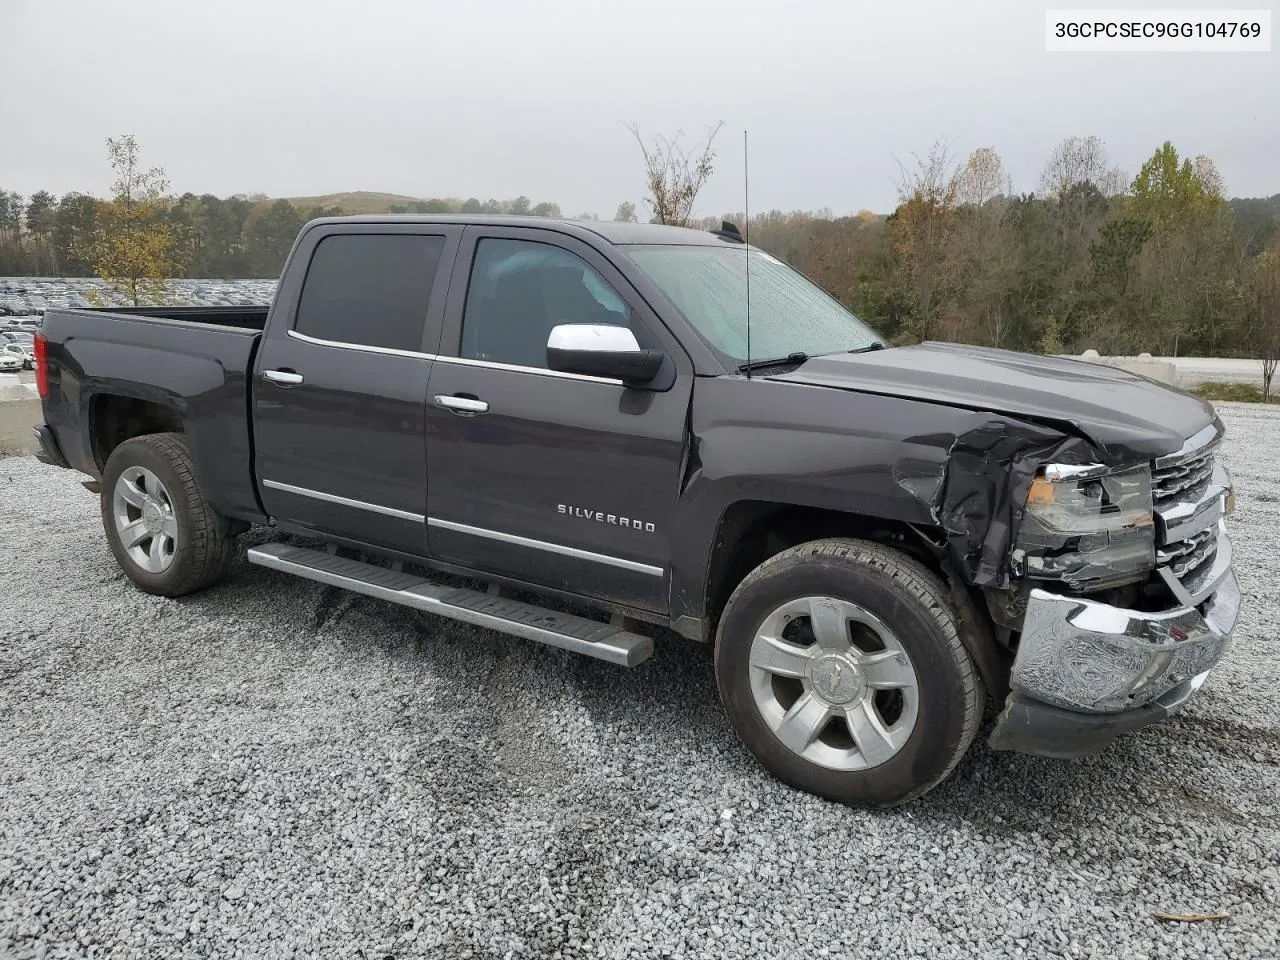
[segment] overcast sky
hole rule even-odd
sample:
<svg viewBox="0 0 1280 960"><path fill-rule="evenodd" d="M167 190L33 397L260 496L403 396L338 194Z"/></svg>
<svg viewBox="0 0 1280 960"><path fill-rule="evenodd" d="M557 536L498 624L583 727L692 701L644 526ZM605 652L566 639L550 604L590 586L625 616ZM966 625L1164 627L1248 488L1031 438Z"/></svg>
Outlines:
<svg viewBox="0 0 1280 960"><path fill-rule="evenodd" d="M741 131L751 131L751 207L891 210L898 166L942 136L960 157L981 145L996 148L1020 190L1033 190L1046 155L1063 136L1097 134L1130 176L1165 138L1187 155L1208 154L1216 161L1231 196L1280 193L1280 54L1085 54L1045 52L1044 6L1020 0L915 3L856 0L493 0L0 0L0 189L102 192L109 186L103 138L129 131L139 137L145 162L165 167L175 191L304 195L363 189L423 196L528 197L558 202L565 213L611 215L619 202L643 197L637 149L623 123L696 137L715 121L724 120L717 173L697 205L699 215L742 209Z"/></svg>

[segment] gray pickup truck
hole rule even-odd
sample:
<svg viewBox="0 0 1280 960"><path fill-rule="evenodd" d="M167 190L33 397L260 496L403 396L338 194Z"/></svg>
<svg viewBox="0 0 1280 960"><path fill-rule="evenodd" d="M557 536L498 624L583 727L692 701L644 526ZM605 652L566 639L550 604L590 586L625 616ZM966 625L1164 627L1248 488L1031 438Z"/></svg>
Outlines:
<svg viewBox="0 0 1280 960"><path fill-rule="evenodd" d="M139 589L172 597L210 586L225 574L240 533L261 524L288 534L247 550L252 563L632 667L672 633L713 645L718 689L736 733L767 769L794 786L847 803L885 806L918 797L947 777L977 735L987 695L1002 707L988 739L994 748L1074 758L1180 709L1226 652L1240 602L1224 522L1234 500L1218 450L1223 428L1210 406L1180 391L1099 365L951 344L891 348L840 304L727 225L712 233L652 225L498 218L370 217L313 221L298 236L270 308L142 308L129 311L49 310L36 343L43 460L88 474L115 558Z"/></svg>

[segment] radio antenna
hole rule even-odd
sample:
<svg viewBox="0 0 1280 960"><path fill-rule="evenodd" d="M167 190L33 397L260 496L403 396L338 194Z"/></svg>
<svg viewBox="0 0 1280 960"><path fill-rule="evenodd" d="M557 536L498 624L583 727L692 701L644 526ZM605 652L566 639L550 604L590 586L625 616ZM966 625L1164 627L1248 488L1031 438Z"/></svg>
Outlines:
<svg viewBox="0 0 1280 960"><path fill-rule="evenodd" d="M750 224L749 201L748 146L748 134L744 128L743 135L744 179L744 246L745 268L746 306L746 375L749 380L751 376L751 342L750 319L751 304L750 297L750 260L749 237Z"/></svg>

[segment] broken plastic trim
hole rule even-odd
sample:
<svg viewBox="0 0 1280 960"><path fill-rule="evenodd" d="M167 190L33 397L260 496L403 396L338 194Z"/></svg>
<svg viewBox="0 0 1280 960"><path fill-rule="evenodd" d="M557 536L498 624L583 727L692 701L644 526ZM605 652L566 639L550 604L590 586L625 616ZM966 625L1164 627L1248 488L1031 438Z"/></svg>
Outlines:
<svg viewBox="0 0 1280 960"><path fill-rule="evenodd" d="M1081 522L1061 531L1034 519L1027 509L1028 494L1038 477L1068 485L1090 481L1122 485L1129 472L1101 462L1099 453L1087 440L1049 427L998 414L974 412L967 428L952 436L908 438L912 450L949 443L945 460L933 461L914 453L893 463L892 473L897 485L928 506L930 514L946 535L945 551L950 564L972 586L1006 590L1014 577L1056 582L1082 589L1097 589L1141 577L1155 565L1152 531L1112 531L1104 516L1081 516Z"/></svg>
<svg viewBox="0 0 1280 960"><path fill-rule="evenodd" d="M1063 468L1090 467L1097 463L1097 454L1088 442L1055 429L996 414L974 413L968 430L958 433L950 446L941 483L930 511L946 534L949 559L972 585L999 588L1008 587L1010 575L1009 559L1022 522L1028 491L1042 465L1053 462ZM917 471L907 470L914 482L911 487L899 480L900 485L913 492L928 489Z"/></svg>

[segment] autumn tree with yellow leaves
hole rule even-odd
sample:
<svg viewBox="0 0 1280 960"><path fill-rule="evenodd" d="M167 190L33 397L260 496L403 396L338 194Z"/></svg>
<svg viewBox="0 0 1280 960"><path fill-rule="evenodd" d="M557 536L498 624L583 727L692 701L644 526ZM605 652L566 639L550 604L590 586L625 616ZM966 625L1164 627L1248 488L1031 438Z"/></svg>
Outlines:
<svg viewBox="0 0 1280 960"><path fill-rule="evenodd" d="M94 228L84 257L96 274L135 305L165 301L166 279L181 273L176 232L166 216L171 201L166 194L168 183L164 170L158 167L144 169L140 163L138 143L133 135L125 135L117 139L107 138L109 160L116 177L112 187L112 198L98 205Z"/></svg>

